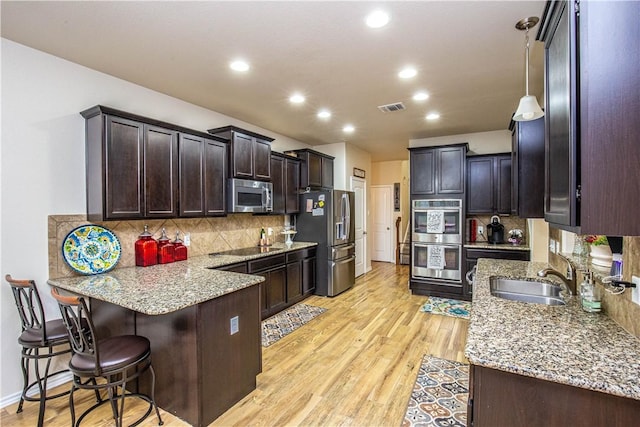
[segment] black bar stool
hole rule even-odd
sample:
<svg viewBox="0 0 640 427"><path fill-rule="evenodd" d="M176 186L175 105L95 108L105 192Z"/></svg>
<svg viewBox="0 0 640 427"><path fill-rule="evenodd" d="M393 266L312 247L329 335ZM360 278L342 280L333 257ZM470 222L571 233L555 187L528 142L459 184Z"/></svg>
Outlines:
<svg viewBox="0 0 640 427"><path fill-rule="evenodd" d="M149 409L130 426L138 425L155 409L159 425L164 424L154 398L155 386L155 375L151 362L150 342L146 337L134 335L114 336L97 340L91 314L83 297L61 295L56 288L52 288L51 294L58 302L67 331L73 353L68 367L74 376L69 401L73 426L79 426L84 417L106 402L110 402L114 418L118 427L122 427L125 397L138 397L149 403ZM73 396L76 389L99 390L107 390L109 399L100 401L88 409L76 420ZM151 374L151 391L149 396L141 393L127 392L126 387L129 382L139 377L148 370ZM83 383L82 378L88 379Z"/></svg>
<svg viewBox="0 0 640 427"><path fill-rule="evenodd" d="M47 383L50 378L57 375L69 372L68 368L53 373L49 373L51 361L54 357L71 352L67 331L62 319L46 321L42 304L35 282L31 280L15 280L8 274L4 277L11 287L22 325L22 332L17 341L22 346L21 363L24 385L17 411L22 413L24 401L39 401L38 427L42 427L45 410L45 401L69 394L70 390L47 397ZM39 393L38 397L27 396L28 391L37 386ZM41 373L39 361L47 359L45 370ZM30 382L30 374L32 362L36 380ZM53 350L58 346L64 346L60 349Z"/></svg>

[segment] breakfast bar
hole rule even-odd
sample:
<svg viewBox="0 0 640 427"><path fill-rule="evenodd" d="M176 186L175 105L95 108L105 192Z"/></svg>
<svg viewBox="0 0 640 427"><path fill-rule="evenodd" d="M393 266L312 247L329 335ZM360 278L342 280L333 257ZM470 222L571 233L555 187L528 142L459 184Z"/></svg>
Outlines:
<svg viewBox="0 0 640 427"><path fill-rule="evenodd" d="M92 316L99 335L135 334L148 337L151 343L153 364L156 371L156 401L160 407L195 426L207 425L256 387L256 374L261 372L260 286L255 286L265 280L260 276L215 270L221 266L246 259L233 256L199 256L180 262L143 268L138 267L117 269L105 274L55 279L47 281L51 285L90 298ZM139 386L144 389L145 380Z"/></svg>

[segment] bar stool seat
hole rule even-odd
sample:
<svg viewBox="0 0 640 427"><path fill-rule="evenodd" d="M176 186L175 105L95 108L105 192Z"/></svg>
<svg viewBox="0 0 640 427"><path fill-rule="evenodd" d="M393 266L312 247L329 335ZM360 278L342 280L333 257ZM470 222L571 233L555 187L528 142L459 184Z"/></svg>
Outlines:
<svg viewBox="0 0 640 427"><path fill-rule="evenodd" d="M31 328L27 329L19 336L18 341L21 345L30 346L42 346L43 338L46 346L50 345L54 346L68 343L68 333L62 319L55 319L57 320L47 321L45 328L39 329ZM43 331L46 331L44 338L43 335Z"/></svg>
<svg viewBox="0 0 640 427"><path fill-rule="evenodd" d="M81 354L74 354L70 361L70 369L74 372L85 375L93 375L97 370L101 371L103 375L107 375L112 371L117 371L122 369L131 364L136 364L141 362L150 356L150 342L146 337L130 335L111 337L99 341L98 346L100 349L100 366L96 368L95 358Z"/></svg>

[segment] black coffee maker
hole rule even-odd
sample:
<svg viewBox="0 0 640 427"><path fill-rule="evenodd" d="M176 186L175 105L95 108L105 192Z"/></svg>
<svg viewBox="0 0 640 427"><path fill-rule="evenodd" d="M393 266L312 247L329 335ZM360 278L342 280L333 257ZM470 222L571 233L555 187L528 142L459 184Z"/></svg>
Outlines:
<svg viewBox="0 0 640 427"><path fill-rule="evenodd" d="M499 244L504 243L504 226L500 222L499 217L495 215L491 217L491 224L487 225L488 238L488 242L494 244Z"/></svg>

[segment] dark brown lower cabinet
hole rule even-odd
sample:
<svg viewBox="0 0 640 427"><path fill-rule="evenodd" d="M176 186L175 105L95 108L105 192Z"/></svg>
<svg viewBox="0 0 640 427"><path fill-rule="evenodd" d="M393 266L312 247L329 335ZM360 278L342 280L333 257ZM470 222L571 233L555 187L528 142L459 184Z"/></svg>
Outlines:
<svg viewBox="0 0 640 427"><path fill-rule="evenodd" d="M151 341L152 361L156 376L155 396L158 406L194 426L207 426L256 387L256 375L261 372L261 328L259 302L261 289L256 285L177 311L162 315L146 315L106 302L91 300L91 306L94 320L101 336L129 333L147 337ZM143 376L139 382L140 389L149 393L149 376ZM230 325L233 317L238 317L239 331L232 334Z"/></svg>
<svg viewBox="0 0 640 427"><path fill-rule="evenodd" d="M640 401L599 392L478 366L470 365L470 389L467 418L469 426L478 427L525 426L529 427L604 426L627 426L636 425L640 419Z"/></svg>

